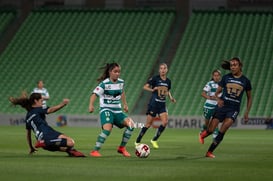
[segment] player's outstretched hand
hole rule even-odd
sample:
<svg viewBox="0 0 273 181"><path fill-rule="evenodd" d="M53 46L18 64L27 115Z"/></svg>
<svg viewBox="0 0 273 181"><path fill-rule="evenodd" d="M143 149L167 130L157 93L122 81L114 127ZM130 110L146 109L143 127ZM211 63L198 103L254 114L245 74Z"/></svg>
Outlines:
<svg viewBox="0 0 273 181"><path fill-rule="evenodd" d="M67 105L70 101L69 99L65 98L63 100L63 104Z"/></svg>
<svg viewBox="0 0 273 181"><path fill-rule="evenodd" d="M39 150L36 150L36 149L32 147L29 152L30 155L35 154L33 153L37 153L35 152Z"/></svg>

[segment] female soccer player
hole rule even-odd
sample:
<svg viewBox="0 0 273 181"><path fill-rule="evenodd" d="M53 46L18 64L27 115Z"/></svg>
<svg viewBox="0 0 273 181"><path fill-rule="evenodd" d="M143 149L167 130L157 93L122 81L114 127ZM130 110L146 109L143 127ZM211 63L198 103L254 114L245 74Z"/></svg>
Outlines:
<svg viewBox="0 0 273 181"><path fill-rule="evenodd" d="M205 87L203 89L201 96L206 99L206 100L203 107L203 115L205 119L204 118L204 123L201 130L200 134L205 130L206 130L208 126L214 112L215 108L217 105L216 96L215 98L215 93L218 87L218 82L220 81L221 77L221 72L218 70L214 70L212 73L212 77L210 81L206 83ZM213 137L215 138L217 136L218 132L218 128L217 126L213 133Z"/></svg>
<svg viewBox="0 0 273 181"><path fill-rule="evenodd" d="M240 107L244 91L246 91L247 99L247 106L246 111L244 115L244 118L247 123L248 119L248 115L251 108L252 102L251 90L252 88L250 80L245 76L243 75L242 70L242 64L240 58L234 57L228 62L229 66L226 69L230 69L231 73L224 75L220 82L217 90L215 94L218 104L217 106L211 122L208 129L199 135L199 140L201 144L204 144L204 138L208 137L213 132L220 122L222 123L218 134L214 141L211 144L205 156L211 158L215 158L213 152L223 139L226 132L235 121L240 111ZM221 92L223 94L219 99L218 96Z"/></svg>
<svg viewBox="0 0 273 181"><path fill-rule="evenodd" d="M115 63L111 63L107 64L103 67L103 72L102 76L98 80L99 84L93 91L90 97L89 110L91 114L94 110L94 103L97 97L101 98L100 99L100 117L102 129L101 133L98 136L94 149L89 154L94 157L99 157L102 155L98 152L107 138L109 136L114 125L120 128L126 127L126 128L123 134L122 140L116 152L120 153L126 157L131 157L130 153L127 151L125 147L132 134L134 127L133 129L134 124L132 119L127 116L124 112L129 112L128 109L124 88L125 85L124 80L120 79L121 68L119 64ZM124 110L122 112L121 102L122 102Z"/></svg>
<svg viewBox="0 0 273 181"><path fill-rule="evenodd" d="M44 82L41 80L40 79L37 83L37 87L34 88L32 92L33 93L40 93L42 95L43 101L43 107L44 107L48 106L46 105L47 99L48 101L50 97L49 94L48 90L44 87Z"/></svg>
<svg viewBox="0 0 273 181"><path fill-rule="evenodd" d="M166 99L167 95L170 98L171 102L176 102L176 101L172 96L170 91L171 87L171 81L167 76L168 68L166 64L162 62L159 66L159 75L154 76L148 80L148 82L144 85L143 89L147 91L152 92L152 96L148 105L148 109L146 113L147 117L146 123L145 125L141 130L136 140L135 144L136 146L140 143L142 138L148 129L149 129L153 122L155 118L158 114L161 120L161 124L157 130L156 134L155 135L151 141L153 147L157 149L158 148L159 148L157 141L160 136L165 129L167 125L168 121L168 117L166 105Z"/></svg>
<svg viewBox="0 0 273 181"><path fill-rule="evenodd" d="M55 106L43 108L43 99L41 93L32 93L29 98L26 93L22 93L22 96L18 98L11 97L9 98L10 102L14 105L19 105L27 110L26 120L27 140L30 150L29 154L31 154L37 151L35 148L42 148L49 151L58 151L67 152L69 156L76 157L84 157L84 154L74 149L74 140L71 138L57 131L50 127L46 121L46 114L49 114L58 111L69 103L69 99L65 99L59 104ZM34 133L37 140L34 148L32 144L31 133L31 129Z"/></svg>

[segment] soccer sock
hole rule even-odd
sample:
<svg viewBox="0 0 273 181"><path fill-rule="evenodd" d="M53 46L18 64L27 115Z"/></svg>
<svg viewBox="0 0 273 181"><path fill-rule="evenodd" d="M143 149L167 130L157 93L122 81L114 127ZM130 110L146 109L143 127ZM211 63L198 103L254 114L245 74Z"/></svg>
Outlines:
<svg viewBox="0 0 273 181"><path fill-rule="evenodd" d="M95 150L99 150L104 142L105 142L106 138L110 135L111 132L107 130L102 130L102 131L99 135L96 142L94 149Z"/></svg>
<svg viewBox="0 0 273 181"><path fill-rule="evenodd" d="M127 127L124 131L122 139L120 146L125 146L130 138L134 129L134 128Z"/></svg>
<svg viewBox="0 0 273 181"><path fill-rule="evenodd" d="M136 140L136 143L140 143L142 138L148 129L147 127L143 127L140 132Z"/></svg>
<svg viewBox="0 0 273 181"><path fill-rule="evenodd" d="M157 130L156 134L152 140L155 141L157 140L165 129L166 128L162 125L161 124Z"/></svg>
<svg viewBox="0 0 273 181"><path fill-rule="evenodd" d="M211 144L208 150L209 152L213 152L216 148L221 142L222 141L225 134L226 133L223 133L219 131L219 132L213 143Z"/></svg>
<svg viewBox="0 0 273 181"><path fill-rule="evenodd" d="M208 129L207 128L207 127L204 123L201 130L201 132Z"/></svg>

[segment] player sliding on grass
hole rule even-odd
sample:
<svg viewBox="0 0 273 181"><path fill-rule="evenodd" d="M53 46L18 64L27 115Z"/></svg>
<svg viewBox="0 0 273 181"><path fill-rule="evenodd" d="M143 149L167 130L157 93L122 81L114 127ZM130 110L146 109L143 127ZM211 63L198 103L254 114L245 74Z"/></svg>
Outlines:
<svg viewBox="0 0 273 181"><path fill-rule="evenodd" d="M41 93L32 93L29 98L26 93L23 92L21 97L17 98L12 97L8 98L13 105L19 105L27 110L26 120L27 140L30 150L30 154L31 154L37 151L35 148L42 148L49 151L58 151L67 152L69 156L74 157L84 157L84 154L78 151L73 148L74 144L74 140L71 138L57 131L50 127L46 121L46 115L57 111L65 106L69 103L69 99L65 99L59 104L55 106L49 107L43 107L43 101ZM31 129L34 133L37 140L34 148L32 144L31 133Z"/></svg>
<svg viewBox="0 0 273 181"><path fill-rule="evenodd" d="M234 57L229 61L225 61L222 67L231 71L231 73L224 75L222 79L219 83L219 85L215 94L215 97L218 103L217 108L216 106L215 112L207 130L203 131L199 136L199 140L201 144L204 144L204 139L208 136L213 133L213 132L220 122L222 123L218 134L210 146L205 156L211 158L215 158L213 152L223 139L226 131L230 128L236 119L240 111L240 106L244 91L246 91L247 99L247 107L244 116L245 121L248 121L248 115L251 108L252 102L251 89L252 89L250 80L245 76L243 75L242 70L242 64L240 58ZM219 99L217 96L222 93L222 95Z"/></svg>
<svg viewBox="0 0 273 181"><path fill-rule="evenodd" d="M125 147L132 134L134 127L133 129L134 124L132 119L127 116L122 110L121 105L121 101L123 104L124 112L128 112L128 108L125 95L124 88L124 80L120 79L120 75L121 69L120 65L116 63L110 63L101 68L104 70L102 76L98 80L99 84L93 91L90 97L89 111L91 114L94 110L94 103L97 97L101 98L100 99L100 117L102 129L101 133L98 136L94 149L90 153L91 156L96 157L100 157L101 155L99 151L107 138L110 134L114 125L120 128L126 127L123 134L121 143L116 152L120 153L126 157L130 157L130 153L128 153Z"/></svg>

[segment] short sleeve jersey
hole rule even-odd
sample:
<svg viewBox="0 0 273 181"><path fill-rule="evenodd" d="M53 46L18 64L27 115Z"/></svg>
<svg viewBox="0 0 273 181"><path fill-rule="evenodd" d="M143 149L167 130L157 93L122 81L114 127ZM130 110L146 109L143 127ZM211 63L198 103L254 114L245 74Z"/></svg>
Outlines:
<svg viewBox="0 0 273 181"><path fill-rule="evenodd" d="M206 92L208 96L215 96L215 93L218 87L218 83L216 83L216 82L212 80L208 82L207 83L203 89L203 91L205 91ZM204 107L210 109L214 109L217 104L217 101L215 100L207 99L205 102Z"/></svg>
<svg viewBox="0 0 273 181"><path fill-rule="evenodd" d="M32 110L27 113L26 118L26 129L30 129L33 130L34 133L36 138L39 140L41 140L42 139L44 135L43 134L47 132L51 128L46 121L46 117L47 111L48 108L36 107L38 108L33 108Z"/></svg>
<svg viewBox="0 0 273 181"><path fill-rule="evenodd" d="M251 83L249 79L246 76L242 75L242 76L238 78L234 77L231 73L224 75L219 83L219 86L223 88L222 94L221 98L224 100L224 104L225 106L234 107L238 109L240 109L240 106L244 91L248 91L252 89Z"/></svg>
<svg viewBox="0 0 273 181"><path fill-rule="evenodd" d="M151 105L158 104L165 104L168 93L171 88L171 80L167 78L165 79L167 80L162 80L160 76L161 75L157 75L155 76L154 76L147 81L147 85L148 83L151 87L152 88L157 87L158 89L152 93L152 98L151 96L150 103Z"/></svg>
<svg viewBox="0 0 273 181"><path fill-rule="evenodd" d="M122 112L121 105L121 96L124 90L124 84L125 84L124 80L120 79L120 78L114 83L108 78L107 78L98 85L93 91L100 99L100 109L101 111L106 109L117 113Z"/></svg>

